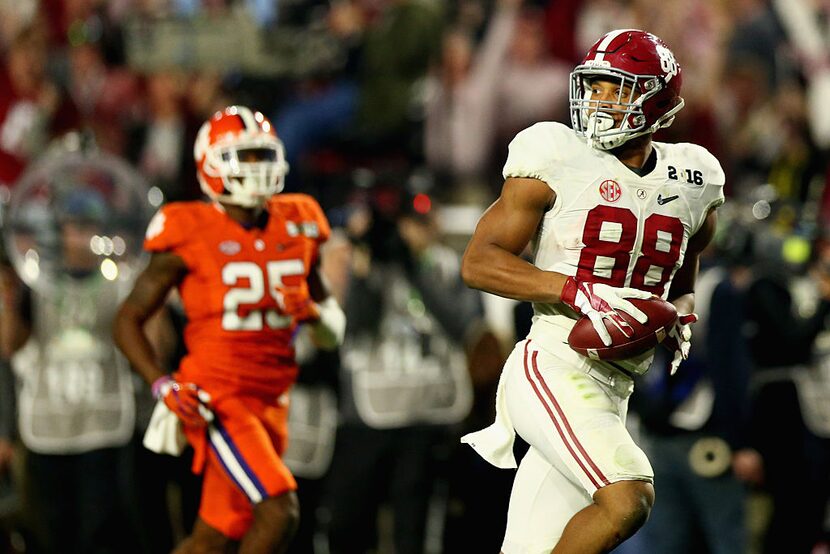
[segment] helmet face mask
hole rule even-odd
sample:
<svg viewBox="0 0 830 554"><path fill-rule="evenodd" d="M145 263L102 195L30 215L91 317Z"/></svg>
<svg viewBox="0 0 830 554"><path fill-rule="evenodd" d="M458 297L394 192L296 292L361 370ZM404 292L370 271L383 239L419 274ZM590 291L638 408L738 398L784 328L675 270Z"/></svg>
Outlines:
<svg viewBox="0 0 830 554"><path fill-rule="evenodd" d="M288 170L282 143L277 137L270 122L260 112L253 112L244 106L232 106L216 114L202 126L198 134L194 150L199 181L203 191L213 200L248 208L260 207L272 196L280 192L284 185L284 177Z"/></svg>
<svg viewBox="0 0 830 554"><path fill-rule="evenodd" d="M594 44L582 62L571 72L570 107L572 125L575 131L586 138L591 146L604 150L613 149L636 137L651 133L672 123L675 115L685 105L679 94L682 81L680 68L667 46L658 38L651 34L635 30L617 30L607 34ZM618 91L616 100L600 99L591 94L595 81L608 81L616 84Z"/></svg>

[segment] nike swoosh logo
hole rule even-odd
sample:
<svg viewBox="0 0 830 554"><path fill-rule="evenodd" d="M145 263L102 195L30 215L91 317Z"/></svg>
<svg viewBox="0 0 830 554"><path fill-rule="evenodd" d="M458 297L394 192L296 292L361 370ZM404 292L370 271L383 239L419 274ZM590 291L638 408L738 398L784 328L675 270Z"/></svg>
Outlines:
<svg viewBox="0 0 830 554"><path fill-rule="evenodd" d="M668 203L680 197L678 196L680 195L675 195L667 197L662 197L662 195L658 194L657 201L658 205L663 205Z"/></svg>

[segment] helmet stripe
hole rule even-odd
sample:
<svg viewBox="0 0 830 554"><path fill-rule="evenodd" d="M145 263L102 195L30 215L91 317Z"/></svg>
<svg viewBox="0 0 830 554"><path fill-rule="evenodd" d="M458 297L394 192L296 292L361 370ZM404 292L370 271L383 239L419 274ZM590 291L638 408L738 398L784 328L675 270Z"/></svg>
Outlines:
<svg viewBox="0 0 830 554"><path fill-rule="evenodd" d="M597 47L596 54L594 60L597 61L603 61L605 53L611 43L615 39L620 35L627 32L635 30L633 29L618 29L608 33L605 36Z"/></svg>
<svg viewBox="0 0 830 554"><path fill-rule="evenodd" d="M238 108L238 114L242 121L244 127L246 131L250 132L254 132L260 130L260 127L257 123L250 109L246 107L240 106Z"/></svg>

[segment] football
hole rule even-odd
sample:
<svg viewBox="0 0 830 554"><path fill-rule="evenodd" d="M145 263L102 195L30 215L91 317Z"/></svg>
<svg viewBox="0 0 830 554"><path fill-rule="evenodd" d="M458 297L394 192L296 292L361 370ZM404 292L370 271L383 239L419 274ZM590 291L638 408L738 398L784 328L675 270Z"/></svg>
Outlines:
<svg viewBox="0 0 830 554"><path fill-rule="evenodd" d="M606 320L605 324L611 336L612 342L611 346L605 346L596 331L590 319L586 316L582 316L573 327L568 338L569 346L575 351L592 359L611 360L622 360L644 353L664 340L667 334L678 318L674 305L656 296L646 299L628 299L632 303L649 317L645 324L641 324L628 314L620 311L621 316L632 326L634 333L630 339L612 324Z"/></svg>

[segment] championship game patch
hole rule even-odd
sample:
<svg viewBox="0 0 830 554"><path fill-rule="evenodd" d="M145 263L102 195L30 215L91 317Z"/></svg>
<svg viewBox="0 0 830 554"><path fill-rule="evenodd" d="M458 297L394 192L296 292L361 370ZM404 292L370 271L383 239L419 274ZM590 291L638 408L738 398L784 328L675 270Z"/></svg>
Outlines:
<svg viewBox="0 0 830 554"><path fill-rule="evenodd" d="M316 222L310 221L312 222L303 222L301 227L302 229L302 233L306 236L312 238L317 238L319 235L319 228Z"/></svg>

